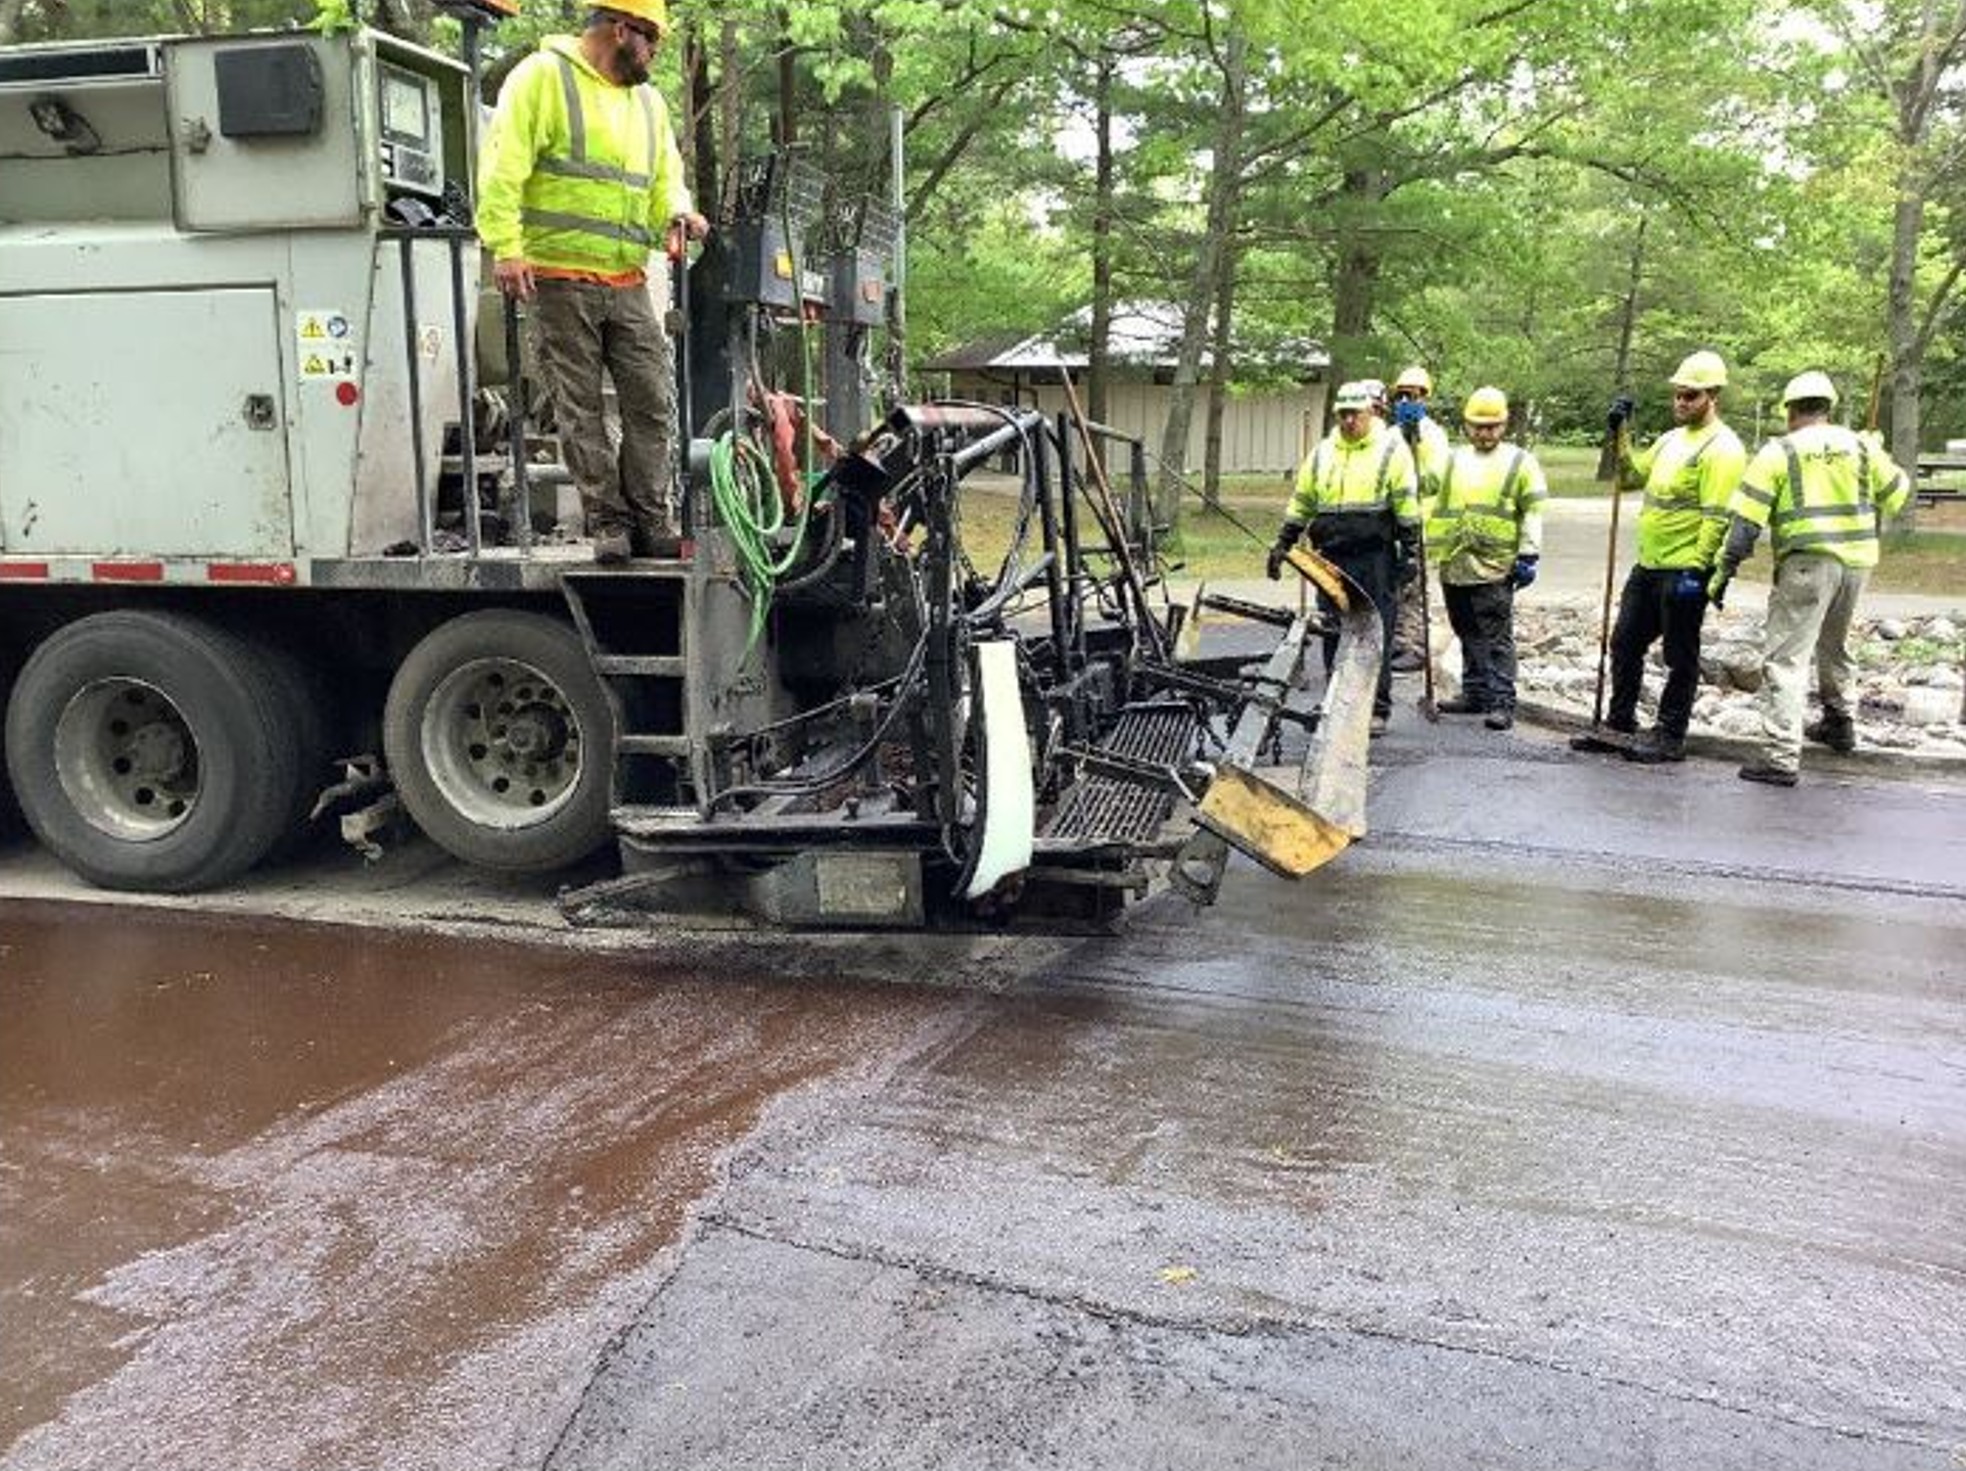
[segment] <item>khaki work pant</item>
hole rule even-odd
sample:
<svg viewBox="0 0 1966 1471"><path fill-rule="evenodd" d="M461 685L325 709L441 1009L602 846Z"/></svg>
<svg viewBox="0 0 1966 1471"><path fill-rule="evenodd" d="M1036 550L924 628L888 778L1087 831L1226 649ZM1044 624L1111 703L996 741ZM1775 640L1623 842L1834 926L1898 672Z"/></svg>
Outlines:
<svg viewBox="0 0 1966 1471"><path fill-rule="evenodd" d="M642 539L667 537L675 530L671 504L672 450L677 413L673 353L648 289L557 279L540 279L532 317L545 384L552 397L564 459L582 497L589 536L620 530ZM603 370L615 385L621 444L616 452L605 420Z"/></svg>
<svg viewBox="0 0 1966 1471"><path fill-rule="evenodd" d="M1806 696L1807 668L1813 656L1822 704L1826 715L1851 717L1854 668L1847 641L1856 608L1870 569L1852 568L1828 554L1803 552L1786 555L1778 563L1765 621L1763 685L1759 697L1763 762L1791 773L1799 769Z"/></svg>

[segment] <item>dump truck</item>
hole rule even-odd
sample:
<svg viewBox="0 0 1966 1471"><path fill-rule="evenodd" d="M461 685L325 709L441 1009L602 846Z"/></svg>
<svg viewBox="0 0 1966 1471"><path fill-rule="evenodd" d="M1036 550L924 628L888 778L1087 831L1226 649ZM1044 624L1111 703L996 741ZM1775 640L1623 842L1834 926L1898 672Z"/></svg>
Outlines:
<svg viewBox="0 0 1966 1471"><path fill-rule="evenodd" d="M1206 902L1236 847L1283 873L1309 873L1363 831L1364 740L1379 639L1372 610L1325 565L1298 554L1344 610L1342 656L1318 714L1295 699L1316 617L1219 604L1275 627L1274 649L1254 661L1179 657L1186 608L1169 600L1145 496L1107 463L1139 469L1139 447L1075 414L1050 421L1022 406L879 401L873 346L891 310L895 220L784 152L744 160L730 210L676 284L687 453L678 467L687 537L677 556L602 565L567 520L567 479L525 365L524 322L487 291L470 215L476 67L370 29L62 44L0 50L0 675L6 787L38 840L92 885L182 894L223 886L291 847L331 791L381 787L432 841L469 865L550 874L613 847L620 872L568 900L575 917L718 910L793 926L1102 926L1163 880ZM976 474L1009 467L1013 543L982 565L963 528ZM1265 780L1258 755L1289 720L1317 728L1299 783ZM473 39L499 8L458 4Z"/></svg>

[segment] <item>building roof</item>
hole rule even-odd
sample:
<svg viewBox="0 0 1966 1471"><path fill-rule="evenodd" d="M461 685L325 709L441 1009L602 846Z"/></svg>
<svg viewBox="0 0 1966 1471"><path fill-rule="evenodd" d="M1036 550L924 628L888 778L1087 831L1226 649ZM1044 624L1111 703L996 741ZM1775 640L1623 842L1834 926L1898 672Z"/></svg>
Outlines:
<svg viewBox="0 0 1966 1471"><path fill-rule="evenodd" d="M934 357L921 365L927 371L1007 371L1040 372L1062 368L1080 370L1087 367L1092 308L1083 306L1049 331L1032 334L994 334L973 340ZM1136 301L1114 303L1109 334L1110 353L1115 363L1169 369L1176 364L1182 327L1182 308L1176 303ZM1329 366L1329 353L1315 340L1297 338L1279 342L1238 342L1238 353L1259 362L1315 371Z"/></svg>

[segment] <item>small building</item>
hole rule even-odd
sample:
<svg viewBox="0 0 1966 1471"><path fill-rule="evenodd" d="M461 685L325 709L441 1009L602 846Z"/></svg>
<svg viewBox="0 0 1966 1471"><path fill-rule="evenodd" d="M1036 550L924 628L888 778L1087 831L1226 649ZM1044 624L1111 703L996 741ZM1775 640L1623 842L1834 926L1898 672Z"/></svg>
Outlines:
<svg viewBox="0 0 1966 1471"><path fill-rule="evenodd" d="M1224 407L1221 471L1226 474L1288 474L1297 467L1323 428L1329 357L1320 344L1298 340L1254 359L1284 363L1287 371L1265 376L1291 380L1289 387L1231 391ZM1083 401L1091 312L1087 306L1047 333L995 335L941 353L921 365L922 371L948 374L948 396L998 404L1023 404L1054 415L1066 408L1059 368L1070 371ZM1181 310L1174 304L1131 302L1114 306L1106 422L1113 428L1143 440L1151 452L1158 454L1168 411L1181 331ZM1189 436L1187 467L1198 475L1205 459L1207 381L1198 387Z"/></svg>

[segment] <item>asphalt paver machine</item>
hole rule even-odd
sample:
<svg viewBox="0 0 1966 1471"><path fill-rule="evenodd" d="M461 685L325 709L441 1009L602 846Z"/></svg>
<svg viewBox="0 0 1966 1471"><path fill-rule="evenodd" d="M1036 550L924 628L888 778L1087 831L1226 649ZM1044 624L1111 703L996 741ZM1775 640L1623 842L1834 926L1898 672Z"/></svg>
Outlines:
<svg viewBox="0 0 1966 1471"><path fill-rule="evenodd" d="M1364 751L1380 636L1370 605L1323 563L1299 561L1344 607L1339 661L1316 719L1293 704L1315 618L1214 601L1276 633L1255 658L1180 658L1187 609L1170 601L1146 497L1106 478L1112 430L1015 406L906 401L873 365L890 308L895 221L785 152L743 162L732 206L675 287L687 452L677 470L687 537L678 556L603 566L565 523L566 476L525 373L524 323L488 295L470 220L473 68L370 30L140 40L0 50L0 666L7 786L39 840L92 883L176 893L222 886L284 850L332 798L399 807L435 842L469 864L557 873L613 845L620 873L567 896L570 914L739 913L798 927L1100 926L1164 877L1199 902L1213 899L1233 848L1301 877L1363 833ZM1277 782L1259 756L1289 720L1317 726L1300 778ZM977 527L992 506L1010 526L984 557ZM458 5L475 33L500 5Z"/></svg>

